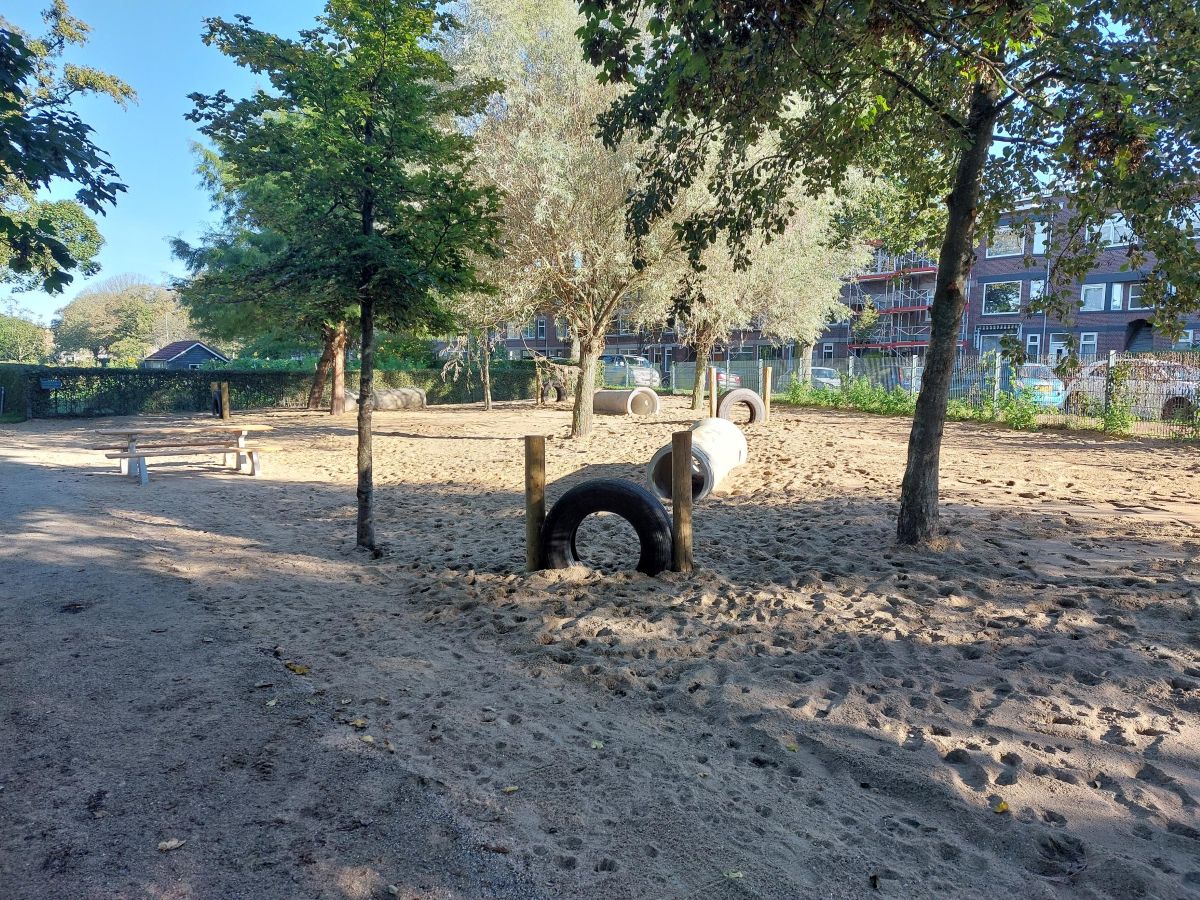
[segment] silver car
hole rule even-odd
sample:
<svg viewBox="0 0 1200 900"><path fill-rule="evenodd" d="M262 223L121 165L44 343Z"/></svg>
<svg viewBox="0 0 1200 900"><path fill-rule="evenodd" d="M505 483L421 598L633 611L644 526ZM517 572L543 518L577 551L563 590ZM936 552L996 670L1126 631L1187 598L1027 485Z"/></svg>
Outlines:
<svg viewBox="0 0 1200 900"><path fill-rule="evenodd" d="M819 389L839 390L841 387L841 378L838 369L827 367L813 367L810 371L810 378L812 386Z"/></svg>
<svg viewBox="0 0 1200 900"><path fill-rule="evenodd" d="M604 380L607 385L659 388L662 382L661 374L645 357L633 355L615 354L606 354L599 357L604 369Z"/></svg>
<svg viewBox="0 0 1200 900"><path fill-rule="evenodd" d="M1147 358L1135 358L1122 361L1117 365L1127 367L1128 375L1123 392L1131 404L1134 415L1144 420L1193 421L1200 402L1200 368L1170 361ZM1064 409L1071 415L1098 415L1097 410L1103 409L1108 377L1108 362L1104 360L1086 365L1075 375L1066 379L1066 394Z"/></svg>

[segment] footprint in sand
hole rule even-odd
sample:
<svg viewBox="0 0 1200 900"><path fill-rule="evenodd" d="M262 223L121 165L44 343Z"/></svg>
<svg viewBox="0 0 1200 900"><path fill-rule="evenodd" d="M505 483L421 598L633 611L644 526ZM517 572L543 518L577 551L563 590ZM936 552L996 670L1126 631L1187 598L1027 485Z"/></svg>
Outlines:
<svg viewBox="0 0 1200 900"><path fill-rule="evenodd" d="M954 768L960 779L967 785L975 790L982 790L987 784L987 771L973 759L967 750L959 748L948 752L942 760Z"/></svg>

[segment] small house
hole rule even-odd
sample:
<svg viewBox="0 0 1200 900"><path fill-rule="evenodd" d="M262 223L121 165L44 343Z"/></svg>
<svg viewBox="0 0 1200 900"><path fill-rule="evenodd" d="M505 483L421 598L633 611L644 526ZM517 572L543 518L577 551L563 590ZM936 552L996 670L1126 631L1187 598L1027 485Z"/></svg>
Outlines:
<svg viewBox="0 0 1200 900"><path fill-rule="evenodd" d="M203 365L213 360L228 363L230 359L219 351L200 341L186 340L170 343L143 359L140 365L144 369L196 370L201 369Z"/></svg>

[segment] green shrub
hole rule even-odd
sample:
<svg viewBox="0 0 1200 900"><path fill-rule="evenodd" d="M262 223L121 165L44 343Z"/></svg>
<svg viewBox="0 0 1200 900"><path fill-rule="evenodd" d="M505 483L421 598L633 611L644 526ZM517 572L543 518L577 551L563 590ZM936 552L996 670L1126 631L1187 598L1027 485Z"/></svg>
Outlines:
<svg viewBox="0 0 1200 900"><path fill-rule="evenodd" d="M1039 407L1034 401L1032 391L1027 388L1012 394L1002 395L1000 407L1004 422L1010 427L1019 430L1036 430Z"/></svg>
<svg viewBox="0 0 1200 900"><path fill-rule="evenodd" d="M1112 367L1107 383L1107 394L1101 416L1104 431L1117 435L1127 434L1131 431L1135 421L1132 404L1128 395L1127 384L1130 373L1130 366L1123 362Z"/></svg>

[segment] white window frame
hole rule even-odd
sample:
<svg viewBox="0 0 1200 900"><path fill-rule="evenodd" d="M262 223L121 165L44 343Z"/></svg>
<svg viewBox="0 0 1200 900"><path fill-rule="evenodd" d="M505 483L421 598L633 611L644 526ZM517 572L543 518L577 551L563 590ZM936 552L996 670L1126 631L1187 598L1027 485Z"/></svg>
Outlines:
<svg viewBox="0 0 1200 900"><path fill-rule="evenodd" d="M1017 280L992 282L983 285L982 315L986 316L1001 315L1012 315L1020 313L1021 293L1021 282ZM1017 308L1013 310L1007 310L988 312L988 296L989 290L1006 285L1013 285L1016 289Z"/></svg>
<svg viewBox="0 0 1200 900"><path fill-rule="evenodd" d="M1088 358L1094 359L1098 353L1098 332L1084 332L1080 334L1079 343L1079 352L1080 358ZM1087 356L1087 348L1089 344L1091 348L1091 353L1090 357Z"/></svg>
<svg viewBox="0 0 1200 900"><path fill-rule="evenodd" d="M1144 282L1131 282L1126 285L1125 295L1127 300L1127 310L1132 311L1141 311L1150 310L1154 307L1147 305L1142 305L1141 298L1144 294ZM1137 301L1138 305L1134 305L1135 299L1131 293L1134 287L1139 288Z"/></svg>
<svg viewBox="0 0 1200 900"><path fill-rule="evenodd" d="M1080 311L1087 312L1097 312L1106 310L1107 296L1107 285L1104 283L1083 284L1080 289ZM1090 291L1099 293L1099 305L1089 306L1085 304L1085 294Z"/></svg>
<svg viewBox="0 0 1200 900"><path fill-rule="evenodd" d="M1122 215L1117 214L1109 217L1096 229L1099 235L1101 245L1106 248L1128 246L1136 241L1136 236Z"/></svg>
<svg viewBox="0 0 1200 900"><path fill-rule="evenodd" d="M986 251L986 258L1008 257L1024 255L1025 249L1026 235L1023 225L1000 225L993 236L989 239ZM1017 250L1005 249L996 249L994 245L1003 232L1018 236L1020 246Z"/></svg>
<svg viewBox="0 0 1200 900"><path fill-rule="evenodd" d="M828 360L834 358L835 345L832 343L824 343L822 347L822 360Z"/></svg>
<svg viewBox="0 0 1200 900"><path fill-rule="evenodd" d="M545 340L547 331L547 322L545 317L539 317L536 322L537 336L537 340Z"/></svg>
<svg viewBox="0 0 1200 900"><path fill-rule="evenodd" d="M1033 237L1032 242L1031 255L1045 255L1047 250L1050 236L1050 223L1047 221L1035 221L1033 228Z"/></svg>
<svg viewBox="0 0 1200 900"><path fill-rule="evenodd" d="M1123 283L1119 282L1115 282L1111 284L1111 296L1108 308L1113 311L1121 311L1124 307L1125 287Z"/></svg>
<svg viewBox="0 0 1200 900"><path fill-rule="evenodd" d="M1040 333L1033 332L1026 336L1026 356L1031 359L1035 360L1039 360L1041 355L1041 337Z"/></svg>
<svg viewBox="0 0 1200 900"><path fill-rule="evenodd" d="M1196 349L1200 343L1197 339L1197 329L1184 329L1179 340L1173 343L1172 350L1185 351Z"/></svg>
<svg viewBox="0 0 1200 900"><path fill-rule="evenodd" d="M531 322L523 326L521 334L521 339L528 340L536 339L536 327L535 323Z"/></svg>
<svg viewBox="0 0 1200 900"><path fill-rule="evenodd" d="M1048 358L1054 360L1067 353L1069 348L1069 333L1050 333L1048 336Z"/></svg>
<svg viewBox="0 0 1200 900"><path fill-rule="evenodd" d="M1031 302L1045 295L1046 288L1046 280L1030 280L1029 285L1028 299Z"/></svg>

